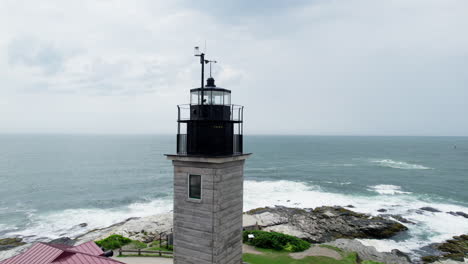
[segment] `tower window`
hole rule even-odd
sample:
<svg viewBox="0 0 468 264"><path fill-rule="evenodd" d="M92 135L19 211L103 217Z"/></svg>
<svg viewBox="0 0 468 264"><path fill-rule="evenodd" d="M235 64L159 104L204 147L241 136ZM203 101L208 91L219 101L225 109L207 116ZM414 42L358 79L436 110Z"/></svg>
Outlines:
<svg viewBox="0 0 468 264"><path fill-rule="evenodd" d="M194 199L201 199L201 176L199 175L189 175L189 198Z"/></svg>

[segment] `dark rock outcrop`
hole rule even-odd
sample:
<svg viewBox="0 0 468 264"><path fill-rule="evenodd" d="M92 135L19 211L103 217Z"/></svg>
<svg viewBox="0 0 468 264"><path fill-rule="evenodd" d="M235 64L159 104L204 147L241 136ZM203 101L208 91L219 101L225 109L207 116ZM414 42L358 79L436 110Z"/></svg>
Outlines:
<svg viewBox="0 0 468 264"><path fill-rule="evenodd" d="M381 217L372 217L368 215L359 213L340 207L332 207L324 206L313 209L303 209L283 207L265 208L254 209L247 213L253 217L260 228L267 231L274 231L293 235L315 243L320 243L332 241L339 238L388 238L393 236L402 231L407 230L407 227L395 221Z"/></svg>
<svg viewBox="0 0 468 264"><path fill-rule="evenodd" d="M50 241L49 243L52 244L59 244L63 245L72 246L76 243L76 240L74 240L68 237L62 237Z"/></svg>
<svg viewBox="0 0 468 264"><path fill-rule="evenodd" d="M455 212L451 211L446 213L456 216L461 216L467 218L468 218L468 214L460 211Z"/></svg>
<svg viewBox="0 0 468 264"><path fill-rule="evenodd" d="M441 211L435 208L431 207L424 207L420 208L420 210L432 212L441 212Z"/></svg>
<svg viewBox="0 0 468 264"><path fill-rule="evenodd" d="M429 263L437 261L445 260L449 259L463 262L464 258L468 258L468 235L464 234L466 235L455 236L451 239L443 243L434 245L432 246L442 253L439 255L425 256L421 258L425 263Z"/></svg>
<svg viewBox="0 0 468 264"><path fill-rule="evenodd" d="M402 223L409 224L416 224L416 223L409 220L400 215L386 214L381 214L378 216L386 218L392 218Z"/></svg>
<svg viewBox="0 0 468 264"><path fill-rule="evenodd" d="M7 250L20 246L27 244L23 242L21 238L3 238L5 239L0 239L0 251Z"/></svg>

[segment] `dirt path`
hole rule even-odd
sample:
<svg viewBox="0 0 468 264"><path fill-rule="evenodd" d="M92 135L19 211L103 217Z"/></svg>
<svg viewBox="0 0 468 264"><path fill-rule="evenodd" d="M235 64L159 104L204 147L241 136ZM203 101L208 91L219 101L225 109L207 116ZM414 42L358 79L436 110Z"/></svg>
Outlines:
<svg viewBox="0 0 468 264"><path fill-rule="evenodd" d="M173 264L173 259L171 258L148 257L147 257L113 257L113 259L117 260L124 263L131 264Z"/></svg>
<svg viewBox="0 0 468 264"><path fill-rule="evenodd" d="M252 246L245 244L243 244L242 249L242 253L248 253L252 254L263 255L264 253L259 251Z"/></svg>
<svg viewBox="0 0 468 264"><path fill-rule="evenodd" d="M332 249L316 246L312 246L307 250L302 252L290 253L289 256L295 259L301 259L308 256L324 256L336 259L336 260L340 260L343 258L342 257L339 253Z"/></svg>

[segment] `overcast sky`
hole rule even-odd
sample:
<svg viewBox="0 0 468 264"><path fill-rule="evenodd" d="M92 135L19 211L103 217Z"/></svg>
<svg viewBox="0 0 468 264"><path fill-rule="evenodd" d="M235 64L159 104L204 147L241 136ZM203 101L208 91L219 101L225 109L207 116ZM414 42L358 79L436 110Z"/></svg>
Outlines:
<svg viewBox="0 0 468 264"><path fill-rule="evenodd" d="M193 46L204 47L206 41L208 58L220 61L214 69L217 85L232 90L232 103L245 105L245 134L384 135L468 135L468 0L336 0L284 1L263 0L227 1L114 1L110 0L52 1L0 0L0 133L176 133L176 104L189 103L189 89L199 85L199 64L193 53Z"/></svg>

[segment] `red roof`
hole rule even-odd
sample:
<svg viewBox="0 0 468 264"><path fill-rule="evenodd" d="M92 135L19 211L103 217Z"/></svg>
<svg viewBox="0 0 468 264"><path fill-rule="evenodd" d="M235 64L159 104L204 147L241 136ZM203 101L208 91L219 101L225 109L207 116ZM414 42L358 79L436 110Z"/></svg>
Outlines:
<svg viewBox="0 0 468 264"><path fill-rule="evenodd" d="M92 241L76 246L71 246L56 244L52 244L38 243L25 252L21 254L5 260L0 261L0 264L115 264L123 262L101 256L104 252Z"/></svg>

